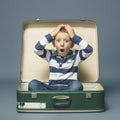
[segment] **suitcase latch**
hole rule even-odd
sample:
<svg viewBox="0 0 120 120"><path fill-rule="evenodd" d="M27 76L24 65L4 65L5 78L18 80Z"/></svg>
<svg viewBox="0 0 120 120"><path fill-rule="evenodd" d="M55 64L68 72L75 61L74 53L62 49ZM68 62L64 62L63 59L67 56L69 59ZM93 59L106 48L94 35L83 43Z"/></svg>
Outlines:
<svg viewBox="0 0 120 120"><path fill-rule="evenodd" d="M92 94L90 93L86 93L86 99L91 99L92 98Z"/></svg>
<svg viewBox="0 0 120 120"><path fill-rule="evenodd" d="M35 99L37 98L37 93L32 93L31 96L34 100Z"/></svg>

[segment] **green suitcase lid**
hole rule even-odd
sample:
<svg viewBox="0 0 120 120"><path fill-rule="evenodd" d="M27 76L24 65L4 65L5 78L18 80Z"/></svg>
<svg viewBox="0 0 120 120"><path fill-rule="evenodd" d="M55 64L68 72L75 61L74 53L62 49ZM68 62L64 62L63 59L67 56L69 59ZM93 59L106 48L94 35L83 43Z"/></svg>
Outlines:
<svg viewBox="0 0 120 120"><path fill-rule="evenodd" d="M47 34L54 29L57 25L62 24L70 24L74 29L76 34L80 36L85 40L92 46L94 50L92 55L87 59L79 65L78 74L78 79L82 81L83 82L95 82L98 80L99 76L99 72L98 53L98 41L97 26L95 22L94 21L86 20L40 20L39 19L32 21L28 21L23 24L23 36L22 45L21 72L21 80L24 82L28 82L34 79L43 80L41 81L47 82L49 78L49 68L48 63L36 55L33 50L34 50L34 46L38 40L40 40L43 36ZM52 45L53 44L50 44L45 47L48 49L54 49ZM77 45L74 46L75 49L79 49Z"/></svg>

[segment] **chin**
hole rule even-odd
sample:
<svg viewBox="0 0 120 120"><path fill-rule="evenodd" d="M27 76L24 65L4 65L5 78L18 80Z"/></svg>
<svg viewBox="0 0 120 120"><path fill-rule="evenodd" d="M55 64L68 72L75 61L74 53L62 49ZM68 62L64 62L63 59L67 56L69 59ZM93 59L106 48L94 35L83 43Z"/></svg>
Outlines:
<svg viewBox="0 0 120 120"><path fill-rule="evenodd" d="M59 54L62 58L63 57L67 56L67 53L63 53L59 52Z"/></svg>
<svg viewBox="0 0 120 120"><path fill-rule="evenodd" d="M67 55L65 54L66 55L61 54L58 54L62 57L65 57Z"/></svg>

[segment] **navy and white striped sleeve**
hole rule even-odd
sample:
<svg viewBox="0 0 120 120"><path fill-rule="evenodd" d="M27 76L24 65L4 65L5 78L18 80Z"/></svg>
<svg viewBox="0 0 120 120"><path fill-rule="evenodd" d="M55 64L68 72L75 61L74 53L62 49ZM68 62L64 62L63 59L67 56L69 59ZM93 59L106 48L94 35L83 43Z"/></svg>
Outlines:
<svg viewBox="0 0 120 120"><path fill-rule="evenodd" d="M49 61L51 55L51 51L50 50L46 50L45 47L45 46L53 40L52 36L49 34L47 34L47 35L43 37L40 41L37 42L34 48L34 51L37 55L46 60Z"/></svg>
<svg viewBox="0 0 120 120"><path fill-rule="evenodd" d="M84 40L79 36L75 35L74 35L72 39L73 42L80 46L81 50L79 51L79 55L81 60L85 60L87 58L91 55L93 51L93 47L90 45Z"/></svg>

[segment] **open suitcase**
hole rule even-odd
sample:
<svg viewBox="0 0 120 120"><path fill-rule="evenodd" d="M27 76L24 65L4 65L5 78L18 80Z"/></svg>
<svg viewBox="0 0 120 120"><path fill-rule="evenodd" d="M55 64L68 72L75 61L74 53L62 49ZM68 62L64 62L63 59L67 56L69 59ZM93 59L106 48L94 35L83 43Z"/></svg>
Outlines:
<svg viewBox="0 0 120 120"><path fill-rule="evenodd" d="M23 24L23 35L22 50L21 71L21 82L17 90L17 111L20 112L97 112L104 111L104 89L101 84L97 82L99 78L99 71L98 50L98 41L97 26L95 22L94 21L86 20L40 20L39 19L32 21L28 21ZM78 74L78 80L80 80L83 82L84 90L82 91L32 91L28 91L28 83L33 79L41 80L47 83L47 82L49 78L49 70L48 63L41 58L36 55L33 50L34 46L38 40L40 40L43 36L47 34L55 28L55 27L60 24L70 24L74 29L76 34L80 36L85 40L93 47L94 51L92 55L86 60L79 65ZM54 49L51 43L47 45L46 49ZM77 45L76 46L75 44L74 49L79 49Z"/></svg>

